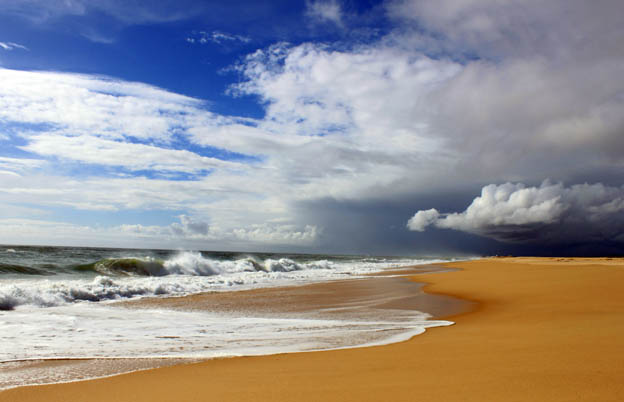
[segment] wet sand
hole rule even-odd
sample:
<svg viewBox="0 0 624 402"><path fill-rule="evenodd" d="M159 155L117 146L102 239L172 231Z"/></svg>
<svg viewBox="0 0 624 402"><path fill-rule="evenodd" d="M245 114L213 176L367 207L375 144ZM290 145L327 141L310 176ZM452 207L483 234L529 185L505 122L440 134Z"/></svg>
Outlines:
<svg viewBox="0 0 624 402"><path fill-rule="evenodd" d="M424 290L430 294L458 297L475 303L469 309L446 318L456 322L455 326L434 328L405 342L385 346L334 351L223 359L140 372L84 382L12 389L0 393L0 401L203 401L208 400L231 401L510 401L624 401L624 259L576 259L498 258L478 261L447 264L461 271L430 274L413 274L411 280L428 283ZM303 303L321 303L324 296L318 295Z"/></svg>
<svg viewBox="0 0 624 402"><path fill-rule="evenodd" d="M471 308L470 303L460 299L444 295L430 295L422 290L423 284L405 279L415 274L425 272L431 273L447 271L448 268L432 265L426 265L378 273L359 279L340 280L296 286L265 288L243 291L206 293L182 297L160 298L149 298L123 302L119 306L133 308L163 308L186 311L196 310L254 315L288 317L303 317L333 319L350 319L356 316L373 319L385 310L414 310L426 312L437 318L458 314Z"/></svg>

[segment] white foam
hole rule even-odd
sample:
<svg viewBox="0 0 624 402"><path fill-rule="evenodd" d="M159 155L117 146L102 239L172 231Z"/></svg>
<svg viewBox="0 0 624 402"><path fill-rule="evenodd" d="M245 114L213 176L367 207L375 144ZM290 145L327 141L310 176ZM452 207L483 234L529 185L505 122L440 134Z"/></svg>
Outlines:
<svg viewBox="0 0 624 402"><path fill-rule="evenodd" d="M435 260L395 260L390 263L384 260L341 262L323 260L301 263L285 258L275 260L269 259L259 262L251 258L224 261L209 259L196 252L182 252L161 264L168 274L161 276L99 276L90 278L71 276L55 276L42 278L37 276L7 280L0 278L0 310L9 310L22 306L50 307L86 301L93 302L123 299L148 296L180 296L210 291L224 291L288 285L345 278L376 272L389 267L435 263ZM151 264L151 260L144 259Z"/></svg>
<svg viewBox="0 0 624 402"><path fill-rule="evenodd" d="M82 304L78 306L63 306L46 309L22 309L18 311L0 313L4 328L0 334L0 361L71 358L208 358L212 357L267 354L375 345L406 339L432 326L449 325L447 321L427 321L428 314L403 310L384 310L376 319L356 320L279 317L252 317L229 314L217 314L203 311L191 312L150 309L128 309L110 306Z"/></svg>

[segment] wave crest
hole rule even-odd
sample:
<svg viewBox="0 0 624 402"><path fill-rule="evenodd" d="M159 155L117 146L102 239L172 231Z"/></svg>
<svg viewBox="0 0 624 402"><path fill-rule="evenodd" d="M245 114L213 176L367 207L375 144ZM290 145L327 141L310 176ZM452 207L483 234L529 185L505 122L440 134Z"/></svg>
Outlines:
<svg viewBox="0 0 624 402"><path fill-rule="evenodd" d="M85 272L89 271L108 276L163 276L172 275L209 276L233 273L246 272L290 272L311 269L333 269L333 264L329 261L323 260L307 263L299 263L287 258L260 260L254 257L247 257L235 260L219 260L207 258L198 252L187 251L178 254L166 260L159 260L151 257L115 258L104 259L96 262L75 267L76 271Z"/></svg>
<svg viewBox="0 0 624 402"><path fill-rule="evenodd" d="M93 263L77 266L74 270L83 272L90 271L100 274L112 276L163 276L168 274L163 265L163 262L150 257L143 258L112 258L100 260Z"/></svg>

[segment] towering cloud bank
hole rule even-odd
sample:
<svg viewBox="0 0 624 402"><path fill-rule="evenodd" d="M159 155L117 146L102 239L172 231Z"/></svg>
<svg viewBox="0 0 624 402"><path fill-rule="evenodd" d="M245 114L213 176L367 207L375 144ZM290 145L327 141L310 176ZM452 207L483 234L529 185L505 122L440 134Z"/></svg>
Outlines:
<svg viewBox="0 0 624 402"><path fill-rule="evenodd" d="M528 187L522 184L507 183L499 185L491 184L482 188L480 196L475 198L465 211L458 213L440 213L435 209L418 211L407 223L408 229L422 232L428 226L432 225L439 228L459 230L506 242L545 242L557 244L571 244L577 242L606 241L624 243L624 187L609 187L600 183L576 185L565 187L561 183L553 184L547 181L538 187Z"/></svg>

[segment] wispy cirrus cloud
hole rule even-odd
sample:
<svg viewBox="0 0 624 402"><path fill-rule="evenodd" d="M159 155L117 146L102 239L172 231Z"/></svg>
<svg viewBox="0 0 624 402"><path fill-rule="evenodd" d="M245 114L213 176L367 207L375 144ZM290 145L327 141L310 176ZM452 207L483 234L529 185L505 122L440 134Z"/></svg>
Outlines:
<svg viewBox="0 0 624 402"><path fill-rule="evenodd" d="M0 14L6 15L46 29L56 30L58 21L63 20L62 27L68 27L71 32L96 43L107 44L112 44L116 42L119 33L126 27L135 25L164 23L184 20L203 15L208 15L207 10L220 6L206 4L192 0L164 0L156 2L140 0L134 1L104 0L82 0L60 1L34 0L3 0L0 4ZM107 23L103 24L100 21L105 19Z"/></svg>
<svg viewBox="0 0 624 402"><path fill-rule="evenodd" d="M46 162L40 159L22 158L0 157L0 168L14 170L21 170L37 168L42 166Z"/></svg>
<svg viewBox="0 0 624 402"><path fill-rule="evenodd" d="M16 49L26 50L28 51L29 49L25 46L12 42L0 42L0 48L4 50L8 50L8 51Z"/></svg>
<svg viewBox="0 0 624 402"><path fill-rule="evenodd" d="M41 168L46 162L42 159L22 158L0 157L0 174L5 175L17 177L22 177L22 175L34 170Z"/></svg>
<svg viewBox="0 0 624 402"><path fill-rule="evenodd" d="M51 133L28 136L29 144L18 148L42 156L52 156L59 158L98 165L123 167L133 171L140 170L149 170L159 172L168 172L199 173L217 168L228 169L239 169L243 166L239 163L220 160L216 158L202 156L187 150L168 149L150 145L108 140L89 135L75 136L68 136Z"/></svg>
<svg viewBox="0 0 624 402"><path fill-rule="evenodd" d="M34 0L4 0L0 5L0 11L39 23L65 16L85 16L91 12L98 12L110 15L127 24L136 24L175 21L197 15L203 8L196 5L194 1L184 0L164 0L156 3L149 1L134 1L130 2L115 0L82 0L60 1Z"/></svg>

